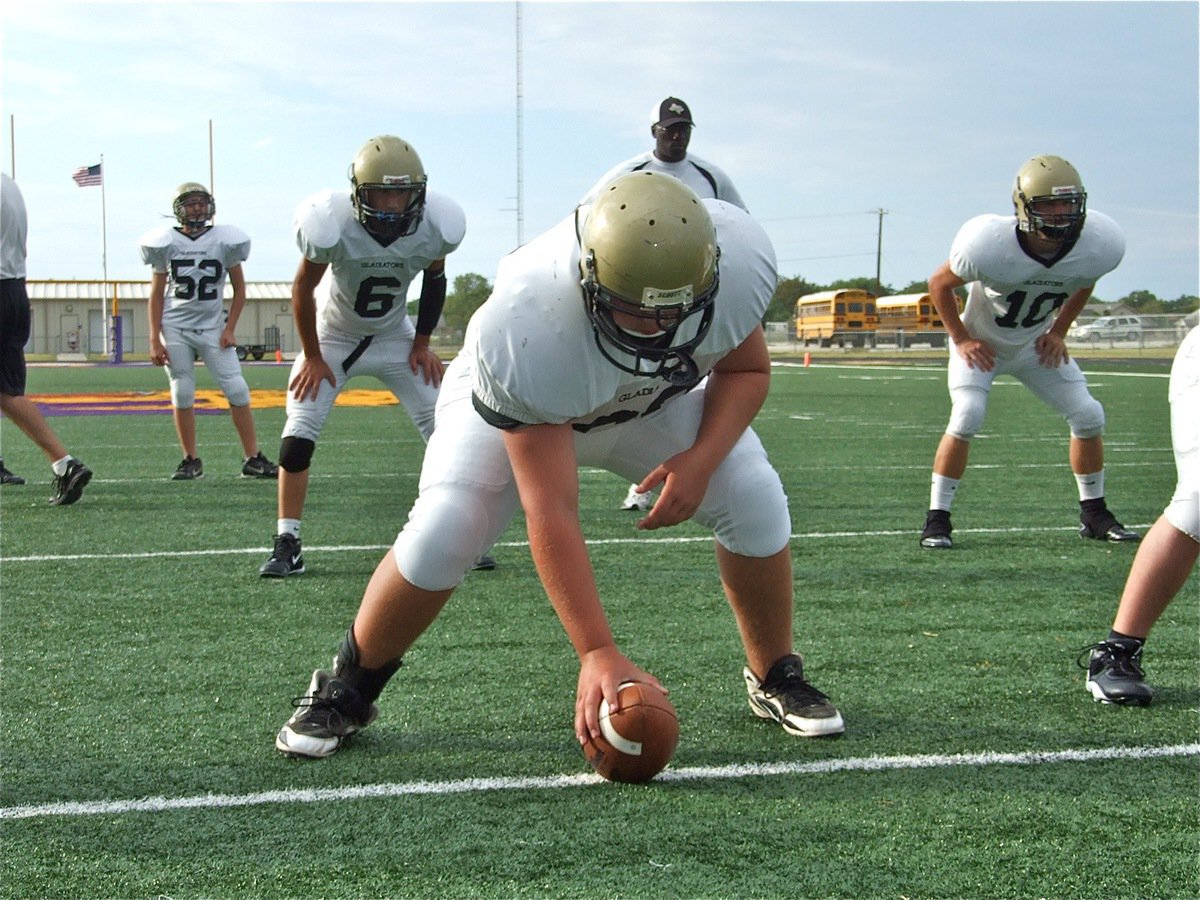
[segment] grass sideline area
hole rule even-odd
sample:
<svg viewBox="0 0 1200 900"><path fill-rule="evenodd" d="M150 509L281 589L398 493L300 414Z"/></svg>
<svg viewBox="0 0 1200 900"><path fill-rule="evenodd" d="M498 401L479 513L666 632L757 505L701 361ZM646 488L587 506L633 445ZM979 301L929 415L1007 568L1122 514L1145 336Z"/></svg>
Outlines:
<svg viewBox="0 0 1200 900"><path fill-rule="evenodd" d="M802 360L807 352L814 361L837 363L937 364L945 362L947 350L920 345L899 350L893 345L881 345L873 348L804 346L794 341L772 341L768 346L774 360ZM1169 365L1174 356L1176 345L1156 345L1123 347L1084 343L1069 345L1070 353L1082 362L1102 364L1127 362ZM28 363L38 367L72 367L106 365L107 361L93 356L86 362L61 362L52 354L27 354ZM282 364L270 359L243 362L243 367L290 367L296 353L284 353ZM454 342L438 341L435 333L434 349L445 359L451 359L462 347ZM126 354L122 364L132 366L149 365L147 354Z"/></svg>
<svg viewBox="0 0 1200 900"><path fill-rule="evenodd" d="M627 485L605 472L583 470L580 505L602 594L620 647L668 685L681 719L680 747L665 776L645 786L609 785L592 776L570 732L577 663L534 574L520 518L501 536L495 573L472 573L382 696L379 719L329 761L288 761L273 751L273 736L315 667L328 664L375 565L402 523L415 493L422 443L401 409L351 406L334 410L316 453L305 523L306 576L273 582L256 577L274 529L274 483L239 479L240 451L225 412L197 417L205 480L170 482L179 455L169 414L55 414L52 425L97 475L76 506L49 507L49 466L8 420L0 420L4 463L30 484L0 489L0 897L1099 897L1180 898L1200 895L1197 712L1200 701L1200 579L1195 574L1153 631L1144 662L1157 699L1145 710L1094 704L1075 662L1081 648L1106 634L1135 548L1079 541L1064 424L1015 381L1000 379L955 506L956 549L935 553L918 548L932 456L948 412L943 351L921 363L832 362L832 355L778 359L771 395L755 424L792 500L797 640L813 681L839 704L848 726L842 739L801 741L750 715L741 681L742 650L717 580L709 536L691 523L664 532L636 532L636 515L616 509ZM1174 487L1164 363L1085 361L1093 393L1106 405L1109 502L1126 525L1145 529L1160 513ZM64 366L31 370L31 395L161 392L166 378L151 366ZM243 367L254 390L283 392L289 367L263 363ZM285 412L275 405L255 411L261 445L274 458Z"/></svg>

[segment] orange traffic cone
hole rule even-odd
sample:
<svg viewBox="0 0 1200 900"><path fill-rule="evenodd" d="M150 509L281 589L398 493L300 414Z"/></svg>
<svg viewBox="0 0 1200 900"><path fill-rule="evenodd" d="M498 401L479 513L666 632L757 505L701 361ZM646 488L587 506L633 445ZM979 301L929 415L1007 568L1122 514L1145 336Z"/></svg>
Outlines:
<svg viewBox="0 0 1200 900"><path fill-rule="evenodd" d="M810 367L811 363L811 352L806 351L804 355L804 359L803 363L804 367Z"/></svg>
<svg viewBox="0 0 1200 900"><path fill-rule="evenodd" d="M276 363L282 363L283 361L281 350L278 347L275 351L275 359Z"/></svg>

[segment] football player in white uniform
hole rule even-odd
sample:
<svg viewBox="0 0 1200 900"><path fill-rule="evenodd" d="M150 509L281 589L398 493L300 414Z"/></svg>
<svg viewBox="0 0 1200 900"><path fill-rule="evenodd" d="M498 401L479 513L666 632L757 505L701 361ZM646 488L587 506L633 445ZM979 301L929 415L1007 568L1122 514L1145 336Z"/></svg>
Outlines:
<svg viewBox="0 0 1200 900"><path fill-rule="evenodd" d="M1085 648L1078 662L1083 666L1083 655L1088 655L1086 684L1095 701L1148 706L1154 694L1145 682L1141 664L1142 649L1153 625L1187 581L1200 555L1200 327L1193 327L1177 351L1170 375L1168 394L1170 403L1172 443L1178 478L1172 499L1146 535L1133 561L1110 633L1105 640Z"/></svg>
<svg viewBox="0 0 1200 900"><path fill-rule="evenodd" d="M980 215L966 222L953 242L950 257L930 278L929 291L952 343L947 377L952 406L949 423L936 451L931 482L930 504L920 542L927 549L946 549L952 547L950 508L966 466L970 442L983 424L992 383L998 375L1011 374L1065 418L1070 428L1069 460L1079 488L1081 537L1116 542L1138 541L1141 536L1121 525L1106 505L1103 451L1104 409L1090 394L1084 374L1068 353L1064 335L1090 296L1097 280L1120 264L1125 244L1122 231L1110 217L1086 209L1086 193L1077 170L1063 158L1045 155L1028 160L1018 172L1013 190L1014 216ZM960 318L954 288L970 284L967 302Z"/></svg>
<svg viewBox="0 0 1200 900"><path fill-rule="evenodd" d="M360 148L349 168L350 190L320 192L299 203L294 222L297 243L303 255L293 285L292 306L302 350L290 372L286 423L282 433L276 531L272 555L259 567L260 576L280 578L304 573L300 531L314 446L337 397L351 378L363 375L376 377L400 402L426 441L434 427L434 410L444 365L428 345L446 298L445 257L461 244L467 226L462 208L450 197L427 190L427 175L417 152L402 138L386 135L372 138ZM406 311L408 289L419 273L423 277L416 326Z"/></svg>
<svg viewBox="0 0 1200 900"><path fill-rule="evenodd" d="M668 97L652 109L650 130L655 142L655 150L640 154L613 167L598 180L580 201L581 206L592 203L603 187L622 175L638 171L653 171L671 175L690 187L699 197L724 200L746 210L746 205L729 177L718 167L687 152L694 123L688 104L678 98ZM625 510L645 511L653 504L652 494L638 492L635 485L631 485L621 506Z"/></svg>
<svg viewBox="0 0 1200 900"><path fill-rule="evenodd" d="M693 519L714 530L720 577L740 630L749 663L743 673L754 714L780 722L791 735L818 736L843 732L843 718L827 697L808 682L792 640L793 589L788 502L777 474L750 424L766 396L771 372L761 319L776 286L775 251L761 227L743 210L721 201L702 200L676 179L642 171L609 184L590 209L582 209L501 261L492 295L471 319L464 350L450 365L438 404L438 424L426 452L417 499L407 523L377 568L330 671L318 670L275 744L286 755L323 758L376 717L376 699L409 647L437 616L479 552L491 545L521 505L526 515L532 554L545 589L580 659L574 727L579 740L599 734L598 710L602 697L616 708L621 681L659 682L617 650L599 595L578 515L578 466L601 467L662 493L638 527L649 531Z"/></svg>
<svg viewBox="0 0 1200 900"><path fill-rule="evenodd" d="M236 226L211 224L215 214L215 200L204 185L191 181L177 187L171 204L178 226L155 228L139 239L142 260L152 268L149 304L150 359L153 364L165 367L169 379L175 426L184 457L173 475L173 480L189 480L203 477L203 464L196 454L196 427L193 407L196 387L195 358L199 354L229 402L231 417L244 451L242 476L275 479L278 468L260 452L255 432L250 394L236 351L235 328L245 303L245 285L242 264L250 253L250 238ZM226 277L232 286L232 297L227 317L223 306Z"/></svg>
<svg viewBox="0 0 1200 900"><path fill-rule="evenodd" d="M49 502L53 505L70 505L78 501L93 476L92 470L72 456L34 402L26 396L27 366L24 349L31 335L31 308L26 287L28 217L22 193L16 183L8 174L0 173L0 411L17 425L46 455L54 473L55 491ZM24 485L25 479L8 471L0 458L0 484Z"/></svg>

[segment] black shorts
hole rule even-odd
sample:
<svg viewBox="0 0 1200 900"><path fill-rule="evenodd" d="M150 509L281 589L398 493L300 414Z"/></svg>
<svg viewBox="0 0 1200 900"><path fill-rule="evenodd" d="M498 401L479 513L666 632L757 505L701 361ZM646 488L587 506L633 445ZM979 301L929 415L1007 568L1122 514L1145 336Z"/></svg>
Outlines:
<svg viewBox="0 0 1200 900"><path fill-rule="evenodd" d="M31 331L31 310L24 278L0 279L0 393L12 396L21 396L25 394L27 369L24 348L29 339Z"/></svg>

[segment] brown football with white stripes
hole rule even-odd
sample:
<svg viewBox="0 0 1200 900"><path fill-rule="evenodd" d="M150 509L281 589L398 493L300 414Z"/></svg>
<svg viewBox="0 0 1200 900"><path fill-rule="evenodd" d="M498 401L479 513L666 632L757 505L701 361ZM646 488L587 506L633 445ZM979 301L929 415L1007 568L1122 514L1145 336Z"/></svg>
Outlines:
<svg viewBox="0 0 1200 900"><path fill-rule="evenodd" d="M652 685L636 682L626 682L619 686L619 710L611 712L606 701L602 701L600 709L601 738L589 738L582 746L585 757L599 775L610 781L632 783L646 782L662 771L670 760L677 746L679 731L678 719L675 709L666 694Z"/></svg>

